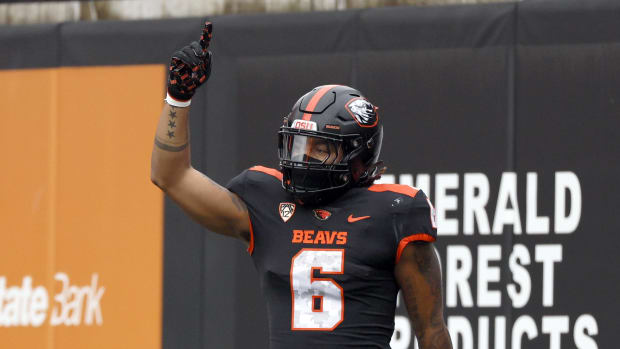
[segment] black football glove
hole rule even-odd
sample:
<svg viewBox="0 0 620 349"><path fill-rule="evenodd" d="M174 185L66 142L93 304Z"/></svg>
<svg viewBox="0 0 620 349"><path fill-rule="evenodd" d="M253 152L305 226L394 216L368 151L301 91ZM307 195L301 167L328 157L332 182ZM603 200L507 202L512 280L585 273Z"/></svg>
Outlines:
<svg viewBox="0 0 620 349"><path fill-rule="evenodd" d="M177 101L189 101L195 93L196 89L208 79L211 71L212 53L207 50L212 36L212 22L205 22L202 32L201 38L199 42L195 41L179 50L175 52L172 56L169 68L168 85L168 94Z"/></svg>

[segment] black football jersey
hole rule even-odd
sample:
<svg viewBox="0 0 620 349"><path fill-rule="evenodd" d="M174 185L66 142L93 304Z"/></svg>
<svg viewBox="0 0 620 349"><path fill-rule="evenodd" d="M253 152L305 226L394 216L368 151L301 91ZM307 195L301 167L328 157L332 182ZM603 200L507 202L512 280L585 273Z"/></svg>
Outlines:
<svg viewBox="0 0 620 349"><path fill-rule="evenodd" d="M251 241L248 249L258 272L263 294L267 302L271 349L310 348L388 348L393 331L396 299L399 288L395 280L394 268L404 247L411 241L434 241L436 237L433 207L423 192L410 186L390 184L377 184L367 187L352 188L336 200L320 207L308 207L295 203L281 185L281 172L258 165L233 178L227 187L242 198L248 208L251 222Z"/></svg>

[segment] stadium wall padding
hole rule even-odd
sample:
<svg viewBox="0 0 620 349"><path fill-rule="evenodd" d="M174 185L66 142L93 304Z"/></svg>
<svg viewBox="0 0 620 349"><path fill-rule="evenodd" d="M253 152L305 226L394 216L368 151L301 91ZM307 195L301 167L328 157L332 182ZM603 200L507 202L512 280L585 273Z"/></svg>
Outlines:
<svg viewBox="0 0 620 349"><path fill-rule="evenodd" d="M620 307L620 277L615 268L620 241L620 221L615 203L620 191L615 182L620 176L620 70L617 63L620 59L620 4L611 0L532 1L516 3L371 9L334 12L218 16L209 19L214 22L214 63L211 79L193 100L191 118L193 165L222 185L245 168L258 164L277 168L277 130L296 99L315 86L334 83L356 86L378 107L385 129L382 157L389 169L382 181L421 186L437 207L440 235L436 246L442 263L446 318L456 348L612 348L615 343L615 320ZM25 218L41 195L30 189L37 180L58 180L58 205L82 198L78 195L62 196L73 187L66 162L36 157L50 147L77 147L85 140L56 133L54 124L72 120L78 113L84 118L103 118L123 126L130 119L132 124L102 134L92 125L77 122L75 131L110 145L121 139L124 145L145 151L132 161L142 161L144 166L126 168L138 188L148 184L148 154L164 88L164 70L170 53L198 37L203 18L123 22L111 21L70 23L21 27L0 27L0 74L4 106L25 98L47 102L2 115L10 130L19 129L34 148L15 147L23 138L3 142L3 154L10 154L3 168L24 157L35 159L3 173L2 212L18 211L13 220L4 220L0 249L38 254L27 242L15 240L13 234L48 234L46 228L25 224ZM149 344L156 335L162 348L267 348L266 312L255 269L241 242L212 234L195 224L170 199L164 199L163 237L147 230L135 236L146 247L163 238L163 255L139 274L163 271L162 326L143 338ZM105 315L126 307L109 286L102 304L105 321L101 327L72 327L67 334L110 337L121 348L128 334L106 328L113 319ZM44 348L57 348L64 328L3 327L0 340L20 345L23 335L38 339ZM24 274L55 287L50 273L59 272L32 258L32 265L14 266L2 259L0 276L8 276L6 284L17 285ZM62 71L92 68L93 75L79 75L74 84L106 86L76 92L76 88L34 77L24 86L23 75ZM122 170L87 148L82 156L89 158L87 176L118 180ZM392 348L415 348L403 303L399 302ZM113 214L100 208L98 196L90 195L82 199L101 214L82 221L83 226L100 224L102 214ZM32 213L70 223L71 212L42 207ZM117 81L106 78L105 71L127 66L127 75L120 74ZM162 201L150 192L129 191L128 197ZM42 252L60 241L52 235L44 242L34 238ZM129 266L116 271L126 281L138 276ZM106 228L88 232L89 239L105 241ZM66 110L57 106L76 99L85 101ZM84 263L81 255L67 258L66 263ZM144 296L134 289L125 291L128 298ZM162 220L144 213L137 220ZM96 268L97 262L86 260L85 268ZM106 186L97 188L101 195L110 195ZM66 234L79 236L82 230L70 229ZM39 179L19 174L39 172Z"/></svg>

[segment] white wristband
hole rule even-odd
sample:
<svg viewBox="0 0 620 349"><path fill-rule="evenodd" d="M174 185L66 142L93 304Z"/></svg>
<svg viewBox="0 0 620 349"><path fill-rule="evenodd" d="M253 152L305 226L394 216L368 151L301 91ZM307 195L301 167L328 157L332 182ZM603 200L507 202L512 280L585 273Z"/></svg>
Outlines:
<svg viewBox="0 0 620 349"><path fill-rule="evenodd" d="M177 100L172 97L167 93L167 97L165 99L166 103L172 106L179 107L186 107L190 106L191 102L191 99L187 101L181 101Z"/></svg>

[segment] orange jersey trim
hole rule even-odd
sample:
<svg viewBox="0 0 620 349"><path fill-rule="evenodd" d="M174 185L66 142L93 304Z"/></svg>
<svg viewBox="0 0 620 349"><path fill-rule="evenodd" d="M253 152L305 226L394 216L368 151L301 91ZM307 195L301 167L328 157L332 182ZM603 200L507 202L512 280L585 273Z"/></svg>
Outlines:
<svg viewBox="0 0 620 349"><path fill-rule="evenodd" d="M382 192L389 191L407 195L411 197L415 197L419 191L419 190L412 187L406 185L392 184L375 184L367 188L369 191L378 192Z"/></svg>
<svg viewBox="0 0 620 349"><path fill-rule="evenodd" d="M396 263L397 265L399 261L403 251L406 246L411 242L418 241L434 242L436 239L430 235L423 233L420 234L414 234L404 238L400 240L397 250L396 257Z"/></svg>
<svg viewBox="0 0 620 349"><path fill-rule="evenodd" d="M252 223L248 213L249 224L250 236L250 241L247 251L250 255L252 255L254 248L254 235Z"/></svg>
<svg viewBox="0 0 620 349"><path fill-rule="evenodd" d="M257 165L250 168L249 170L262 172L271 175L275 177L281 181L283 177L282 173L278 170L262 166Z"/></svg>
<svg viewBox="0 0 620 349"><path fill-rule="evenodd" d="M312 115L311 112L313 112L321 98L330 90L335 87L340 85L326 85L317 91L313 96L308 103L308 104L305 109L307 112L303 115L302 119L305 120L310 120Z"/></svg>

